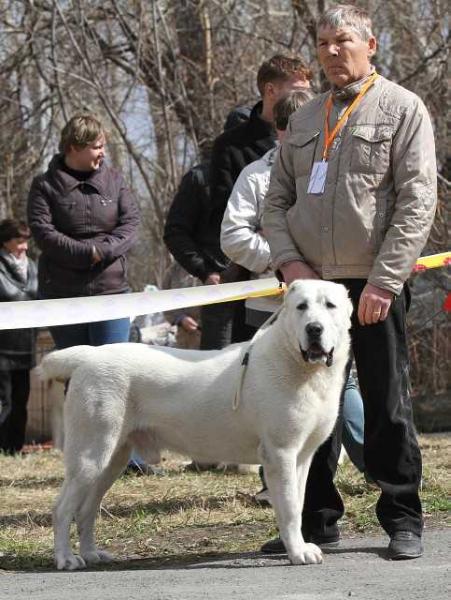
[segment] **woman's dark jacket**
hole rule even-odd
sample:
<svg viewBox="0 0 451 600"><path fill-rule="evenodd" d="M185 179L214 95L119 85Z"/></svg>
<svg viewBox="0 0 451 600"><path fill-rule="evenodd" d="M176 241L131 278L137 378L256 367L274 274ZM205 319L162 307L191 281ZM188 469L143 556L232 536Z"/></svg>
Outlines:
<svg viewBox="0 0 451 600"><path fill-rule="evenodd" d="M128 288L125 255L135 241L139 222L138 210L132 194L120 173L103 163L98 170L81 179L76 177L65 167L62 155L55 155L46 172L34 178L28 198L28 221L35 240L41 251L39 262L39 292L45 297L51 298L99 295L125 292ZM93 248L94 244L101 258L100 262L93 264Z"/></svg>
<svg viewBox="0 0 451 600"><path fill-rule="evenodd" d="M32 300L36 298L38 285L37 276L37 269L35 263L29 259L28 264L27 275L25 276L20 272L11 256L4 250L0 250L0 302ZM34 366L35 330L31 329L22 329L18 330L0 330L0 370L19 369L27 369Z"/></svg>

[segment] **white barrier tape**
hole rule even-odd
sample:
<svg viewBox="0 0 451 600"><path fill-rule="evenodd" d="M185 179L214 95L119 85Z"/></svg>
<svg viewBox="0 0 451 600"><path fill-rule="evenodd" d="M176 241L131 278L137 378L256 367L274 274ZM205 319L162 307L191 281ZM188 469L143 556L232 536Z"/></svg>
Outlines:
<svg viewBox="0 0 451 600"><path fill-rule="evenodd" d="M147 292L111 295L15 302L0 302L0 330L43 327L100 321L147 314L248 298L281 294L277 278L262 279L216 285Z"/></svg>

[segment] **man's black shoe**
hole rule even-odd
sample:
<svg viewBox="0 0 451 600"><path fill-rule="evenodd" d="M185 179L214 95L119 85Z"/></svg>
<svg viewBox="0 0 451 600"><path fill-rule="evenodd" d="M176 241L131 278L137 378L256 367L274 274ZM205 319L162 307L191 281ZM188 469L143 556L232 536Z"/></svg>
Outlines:
<svg viewBox="0 0 451 600"><path fill-rule="evenodd" d="M335 548L339 545L340 537L339 533L329 536L324 536L312 534L304 537L305 541L309 543L314 543L324 550ZM279 536L265 543L261 548L261 552L269 554L283 554L287 552L283 542Z"/></svg>
<svg viewBox="0 0 451 600"><path fill-rule="evenodd" d="M401 560L414 559L422 556L424 551L423 547L422 538L421 536L409 531L397 531L392 535L388 548L388 559L393 560Z"/></svg>

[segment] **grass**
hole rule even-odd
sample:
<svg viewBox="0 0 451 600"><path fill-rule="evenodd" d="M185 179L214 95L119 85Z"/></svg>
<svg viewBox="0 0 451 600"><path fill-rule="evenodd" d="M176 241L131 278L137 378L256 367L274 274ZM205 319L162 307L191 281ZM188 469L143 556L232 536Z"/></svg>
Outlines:
<svg viewBox="0 0 451 600"><path fill-rule="evenodd" d="M122 568L127 560L127 568L138 568L177 563L220 554L230 555L254 551L276 531L273 509L257 506L252 498L260 485L257 475L224 474L219 472L192 473L184 472L177 457L167 456L164 466L165 476L123 476L114 485L105 498L97 524L97 538L100 546L110 549L121 561L102 569ZM0 456L0 567L9 570L36 570L53 568L52 551L51 508L63 480L62 455L56 451L37 451L22 457ZM428 436L421 438L424 464L422 499L427 527L448 525L451 508L450 493L451 436ZM378 495L377 490L371 489L350 463L346 462L338 471L337 482L347 510L341 524L343 534L348 535L379 532L374 510Z"/></svg>

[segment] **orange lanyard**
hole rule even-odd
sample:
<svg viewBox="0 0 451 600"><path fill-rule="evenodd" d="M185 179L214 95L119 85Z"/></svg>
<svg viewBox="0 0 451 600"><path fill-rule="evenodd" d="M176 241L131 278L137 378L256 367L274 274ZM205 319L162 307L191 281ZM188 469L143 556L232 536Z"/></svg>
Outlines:
<svg viewBox="0 0 451 600"><path fill-rule="evenodd" d="M323 154L323 160L327 162L330 148L337 134L341 129L349 116L352 112L359 104L365 94L379 76L375 71L368 79L366 83L362 87L359 93L340 118L339 118L332 131L329 130L329 119L332 106L332 94L328 98L326 104L325 131L325 136Z"/></svg>

